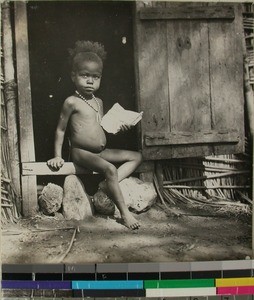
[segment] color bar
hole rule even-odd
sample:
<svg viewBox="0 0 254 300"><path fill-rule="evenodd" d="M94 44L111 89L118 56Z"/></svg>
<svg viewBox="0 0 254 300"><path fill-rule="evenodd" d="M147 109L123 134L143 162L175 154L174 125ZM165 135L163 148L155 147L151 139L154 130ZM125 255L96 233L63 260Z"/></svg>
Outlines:
<svg viewBox="0 0 254 300"><path fill-rule="evenodd" d="M128 266L128 279L131 280L158 280L160 279L159 274L160 270L160 266L159 263L129 263Z"/></svg>
<svg viewBox="0 0 254 300"><path fill-rule="evenodd" d="M146 292L146 297L178 297L178 296L182 297L187 296L191 297L192 296L212 296L216 295L216 289L215 287L212 287L208 288L186 288L182 289L178 288L162 289L147 289Z"/></svg>
<svg viewBox="0 0 254 300"><path fill-rule="evenodd" d="M253 295L254 293L254 286L237 286L233 287L221 287L217 288L217 294L220 295Z"/></svg>
<svg viewBox="0 0 254 300"><path fill-rule="evenodd" d="M190 263L191 271L193 272L200 271L204 271L221 270L222 268L222 261L201 261L197 262L192 262Z"/></svg>
<svg viewBox="0 0 254 300"><path fill-rule="evenodd" d="M209 262L205 261L202 261L198 262L191 262L191 278L194 279L200 279L221 278L222 276L222 262L220 261L211 261Z"/></svg>
<svg viewBox="0 0 254 300"><path fill-rule="evenodd" d="M160 268L160 272L190 272L191 270L191 263L189 262L164 262L166 263L161 263L159 264Z"/></svg>
<svg viewBox="0 0 254 300"><path fill-rule="evenodd" d="M100 263L96 265L97 273L127 273L128 271L128 264L122 263Z"/></svg>
<svg viewBox="0 0 254 300"><path fill-rule="evenodd" d="M93 280L97 279L95 278L96 272L96 268L95 264L84 264L80 265L74 264L65 264L65 269L64 267L65 272L63 275L63 280L72 281L76 281Z"/></svg>
<svg viewBox="0 0 254 300"><path fill-rule="evenodd" d="M131 273L154 273L158 272L159 274L160 268L160 264L158 263L129 263L128 266L128 272Z"/></svg>
<svg viewBox="0 0 254 300"><path fill-rule="evenodd" d="M251 277L252 275L252 260L242 260L238 261L236 260L233 260L229 261L222 261L222 266L223 278L232 278L237 277L235 278L242 277Z"/></svg>
<svg viewBox="0 0 254 300"><path fill-rule="evenodd" d="M2 289L60 289L71 289L71 281L25 281L19 280L21 281L15 281L9 280L7 281L3 280L2 283Z"/></svg>
<svg viewBox="0 0 254 300"><path fill-rule="evenodd" d="M222 261L222 270L239 270L248 269L252 269L252 265L254 260L250 260L245 259L247 260L232 260Z"/></svg>
<svg viewBox="0 0 254 300"><path fill-rule="evenodd" d="M2 264L2 273L64 273L64 265L62 264Z"/></svg>
<svg viewBox="0 0 254 300"><path fill-rule="evenodd" d="M30 281L33 280L33 274L31 273L2 273L2 280L26 280Z"/></svg>
<svg viewBox="0 0 254 300"><path fill-rule="evenodd" d="M64 273L64 265L62 264L37 264L33 265L33 273L56 273L60 274Z"/></svg>
<svg viewBox="0 0 254 300"><path fill-rule="evenodd" d="M249 286L254 286L254 278L248 277L246 278L230 278L216 279L215 282L216 287L226 287Z"/></svg>
<svg viewBox="0 0 254 300"><path fill-rule="evenodd" d="M64 267L64 272L67 273L95 273L96 267L95 269L95 264L75 265L77 264L65 264Z"/></svg>
<svg viewBox="0 0 254 300"><path fill-rule="evenodd" d="M33 265L31 264L2 264L2 273L33 273Z"/></svg>
<svg viewBox="0 0 254 300"><path fill-rule="evenodd" d="M163 263L160 263L160 279L180 279L178 280L185 279L191 279L191 275L190 274L191 270L191 266L190 262L167 262Z"/></svg>
<svg viewBox="0 0 254 300"><path fill-rule="evenodd" d="M121 281L111 280L109 281L104 280L100 281L72 281L72 289L76 289L85 290L89 289L90 290L103 290L101 289L108 290L119 290L126 289L124 290L139 289L143 289L143 281L131 281L133 280L127 281Z"/></svg>
<svg viewBox="0 0 254 300"><path fill-rule="evenodd" d="M190 279L188 280L145 280L144 283L144 287L145 289L166 288L192 288L211 287L215 287L215 280L213 279Z"/></svg>
<svg viewBox="0 0 254 300"><path fill-rule="evenodd" d="M115 297L113 298L120 297L145 297L145 290L141 289L122 290L118 290L114 289L115 290L111 290L105 289L107 290L83 290L76 296L80 298L80 300L84 299L84 297L94 297L95 299L101 297L103 297L103 299ZM75 292L79 290L74 290L74 297L76 297Z"/></svg>
<svg viewBox="0 0 254 300"><path fill-rule="evenodd" d="M102 264L97 264L97 280L126 280L128 279L127 275L128 271L128 264L122 263L104 263ZM132 280L136 280L135 278Z"/></svg>

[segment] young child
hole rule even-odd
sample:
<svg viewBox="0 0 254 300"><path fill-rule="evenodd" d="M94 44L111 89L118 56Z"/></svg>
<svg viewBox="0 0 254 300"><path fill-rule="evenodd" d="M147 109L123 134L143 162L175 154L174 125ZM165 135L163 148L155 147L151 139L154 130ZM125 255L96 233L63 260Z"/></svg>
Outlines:
<svg viewBox="0 0 254 300"><path fill-rule="evenodd" d="M62 108L55 136L55 157L47 162L48 166L57 170L63 166L64 162L62 155L62 147L67 124L70 126L71 156L74 163L82 167L99 173L105 176L105 180L100 184L100 188L112 199L119 210L124 223L129 229L138 229L140 225L128 209L124 201L122 193L120 189L119 182L130 175L140 164L142 160L141 153L133 151L110 149L106 149L106 136L100 124L101 119L103 115L103 101L93 95L99 89L102 75L103 64L106 54L102 45L96 42L84 41L77 41L74 49L69 50L70 54L72 71L71 78L76 88L75 93L66 99ZM118 169L112 163L123 163ZM123 126L122 130L127 129Z"/></svg>

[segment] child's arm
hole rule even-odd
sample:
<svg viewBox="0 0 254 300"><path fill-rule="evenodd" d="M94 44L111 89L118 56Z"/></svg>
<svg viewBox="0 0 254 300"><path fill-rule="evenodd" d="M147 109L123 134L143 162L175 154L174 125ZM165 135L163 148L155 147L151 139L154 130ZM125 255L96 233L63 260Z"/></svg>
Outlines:
<svg viewBox="0 0 254 300"><path fill-rule="evenodd" d="M63 158L62 157L62 149L64 138L65 132L67 127L68 121L74 109L74 103L72 98L67 98L64 103L62 108L55 135L54 152L54 158L51 159L47 161L47 165L52 168L57 170L63 166L64 162Z"/></svg>
<svg viewBox="0 0 254 300"><path fill-rule="evenodd" d="M102 118L104 114L103 102L100 98L96 98L99 104L99 111L101 119L102 119Z"/></svg>

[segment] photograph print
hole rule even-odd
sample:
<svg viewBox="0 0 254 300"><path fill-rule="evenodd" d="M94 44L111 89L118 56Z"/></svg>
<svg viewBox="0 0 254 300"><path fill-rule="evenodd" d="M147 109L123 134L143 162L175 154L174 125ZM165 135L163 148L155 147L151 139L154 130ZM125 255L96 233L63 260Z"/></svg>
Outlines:
<svg viewBox="0 0 254 300"><path fill-rule="evenodd" d="M253 9L250 3L177 2L147 1L9 1L1 4L2 17L1 138L2 177L1 196L2 264L110 263L239 260L250 258L252 254L252 222L251 217L252 187L253 85Z"/></svg>

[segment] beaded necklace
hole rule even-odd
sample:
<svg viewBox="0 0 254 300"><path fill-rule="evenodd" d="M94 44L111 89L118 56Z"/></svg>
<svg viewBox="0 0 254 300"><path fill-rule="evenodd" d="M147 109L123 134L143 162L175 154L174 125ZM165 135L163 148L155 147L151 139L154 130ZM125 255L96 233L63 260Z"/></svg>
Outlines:
<svg viewBox="0 0 254 300"><path fill-rule="evenodd" d="M94 108L83 95L82 95L76 90L75 92L78 97L80 98L94 110L97 114L97 121L100 122L101 120L100 113L99 115L100 107L99 103L98 101L94 95L92 93L92 99L94 99L97 105L98 109Z"/></svg>

